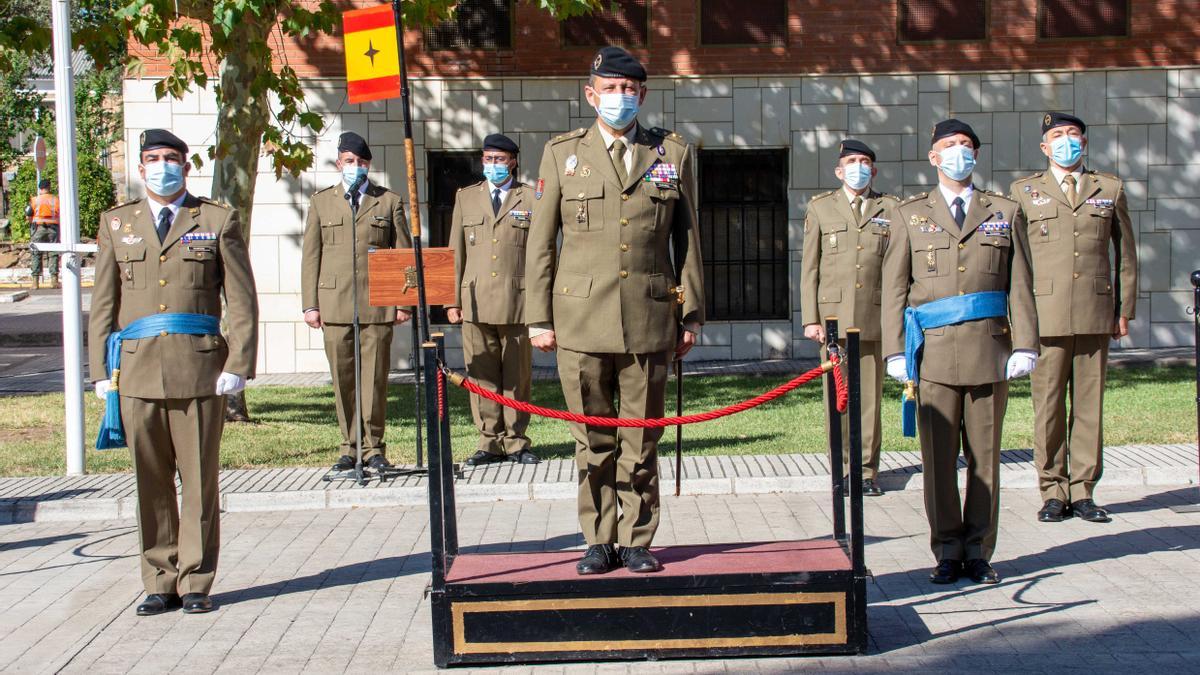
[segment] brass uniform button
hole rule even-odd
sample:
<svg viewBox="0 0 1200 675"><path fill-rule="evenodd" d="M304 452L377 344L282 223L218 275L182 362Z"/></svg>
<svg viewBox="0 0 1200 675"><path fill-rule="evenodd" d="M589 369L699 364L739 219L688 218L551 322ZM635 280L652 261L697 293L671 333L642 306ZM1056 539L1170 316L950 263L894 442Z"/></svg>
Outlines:
<svg viewBox="0 0 1200 675"><path fill-rule="evenodd" d="M493 244L498 243L498 239L497 238L493 238L492 241Z"/></svg>
<svg viewBox="0 0 1200 675"><path fill-rule="evenodd" d="M1077 251L1075 252L1074 253L1074 257L1079 257L1080 255L1081 254Z"/></svg>
<svg viewBox="0 0 1200 675"><path fill-rule="evenodd" d="M1076 232L1075 230L1074 235L1076 237L1080 236L1080 234L1077 230Z"/></svg>
<svg viewBox="0 0 1200 675"><path fill-rule="evenodd" d="M165 287L166 283L167 283L165 279L160 279L158 282L160 286L161 287Z"/></svg>
<svg viewBox="0 0 1200 675"><path fill-rule="evenodd" d="M621 200L624 201L628 201L629 197L627 194L622 194L621 196Z"/></svg>
<svg viewBox="0 0 1200 675"><path fill-rule="evenodd" d="M965 291L960 290L958 293L959 296L965 295Z"/></svg>
<svg viewBox="0 0 1200 675"><path fill-rule="evenodd" d="M621 218L619 222L620 222L620 225L624 226L628 226L629 222L627 218Z"/></svg>
<svg viewBox="0 0 1200 675"><path fill-rule="evenodd" d="M620 245L620 250L623 252L627 252L629 249L629 245L624 243Z"/></svg>
<svg viewBox="0 0 1200 675"><path fill-rule="evenodd" d="M1073 278L1078 279L1080 276L1080 274L1076 272L1076 273L1073 274Z"/></svg>
<svg viewBox="0 0 1200 675"><path fill-rule="evenodd" d="M564 286L562 291L564 294L569 293L569 288Z"/></svg>
<svg viewBox="0 0 1200 675"><path fill-rule="evenodd" d="M859 245L855 248L860 251L863 250L864 247L861 245Z"/></svg>
<svg viewBox="0 0 1200 675"><path fill-rule="evenodd" d="M933 248L934 248L932 244L930 244L927 246L927 250L933 250Z"/></svg>
<svg viewBox="0 0 1200 675"><path fill-rule="evenodd" d="M497 277L497 272L493 272L495 271L491 272L491 276L493 277Z"/></svg>
<svg viewBox="0 0 1200 675"><path fill-rule="evenodd" d="M164 255L160 255L159 259L161 263L162 262L165 262L167 259L168 258Z"/></svg>
<svg viewBox="0 0 1200 675"><path fill-rule="evenodd" d="M498 259L496 255L492 255L491 258L492 260L496 260Z"/></svg>
<svg viewBox="0 0 1200 675"><path fill-rule="evenodd" d="M855 289L859 289L863 288L862 283L856 283L855 287L857 288Z"/></svg>
<svg viewBox="0 0 1200 675"><path fill-rule="evenodd" d="M619 274L621 278L627 278L628 276L628 271L624 270L621 270Z"/></svg>
<svg viewBox="0 0 1200 675"><path fill-rule="evenodd" d="M164 311L167 309L166 305L162 304L161 304L157 307L159 307L159 312Z"/></svg>
<svg viewBox="0 0 1200 675"><path fill-rule="evenodd" d="M862 265L860 264L856 264L855 266L856 270L860 270L862 269Z"/></svg>
<svg viewBox="0 0 1200 675"><path fill-rule="evenodd" d="M964 249L966 248L966 244L964 243L959 243L958 246L959 249Z"/></svg>
<svg viewBox="0 0 1200 675"><path fill-rule="evenodd" d="M966 270L965 266L960 266L957 268L959 272L965 272Z"/></svg>
<svg viewBox="0 0 1200 675"><path fill-rule="evenodd" d="M168 335L168 332L164 330L163 330L161 331L160 332L160 336L164 337Z"/></svg>

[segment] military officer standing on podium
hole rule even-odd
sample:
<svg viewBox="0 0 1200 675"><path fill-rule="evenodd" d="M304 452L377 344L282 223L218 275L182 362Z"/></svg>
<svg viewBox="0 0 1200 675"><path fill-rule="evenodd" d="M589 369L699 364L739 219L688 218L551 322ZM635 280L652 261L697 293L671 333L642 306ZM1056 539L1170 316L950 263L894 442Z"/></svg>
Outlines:
<svg viewBox="0 0 1200 675"><path fill-rule="evenodd" d="M1085 122L1071 115L1051 111L1043 117L1041 151L1049 158L1049 169L1012 183L1011 198L1019 201L1027 217L1042 356L1031 380L1034 409L1034 452L1044 506L1037 514L1041 522L1057 522L1074 515L1091 522L1110 522L1109 514L1093 501L1093 492L1102 472L1102 409L1109 341L1128 335L1128 322L1134 318L1138 278L1136 244L1122 181L1116 176L1085 169L1082 156L1087 143ZM1115 274L1110 263L1110 244L1114 254ZM1070 413L1065 407L1070 388Z"/></svg>
<svg viewBox="0 0 1200 675"><path fill-rule="evenodd" d="M411 240L399 195L366 179L359 183L357 220L352 222L350 189L368 174L373 154L365 140L358 133L346 132L339 137L336 165L341 173L341 181L312 195L303 240L301 290L305 324L322 331L334 389L336 412L342 436L341 455L333 469L344 471L354 469L356 449L355 411L353 265L350 228L354 226L357 237L357 285L361 348L360 377L362 391L362 436L364 464L374 470L391 467L386 457L385 431L387 388L393 325L410 319L410 310L388 306L371 306L368 299L367 252L373 248L410 248Z"/></svg>
<svg viewBox="0 0 1200 675"><path fill-rule="evenodd" d="M451 222L450 244L455 253L456 283L456 306L446 308L450 323L461 323L464 355L468 375L482 386L518 401L529 401L531 383L531 348L524 320L524 290L525 246L532 218L533 190L515 178L519 148L515 142L501 134L490 134L483 140L482 163L485 181L458 190ZM465 461L471 467L504 460L533 465L541 460L532 452L525 432L531 415L473 395L470 399L474 421L480 433L476 454Z"/></svg>
<svg viewBox="0 0 1200 675"><path fill-rule="evenodd" d="M933 583L954 583L964 571L976 583L997 583L1000 579L989 563L996 544L999 509L1001 431L1007 404L1008 380L1028 374L1036 366L1038 343L1027 236L1019 204L998 194L978 189L971 181L980 140L968 124L950 118L934 126L928 160L938 169L939 182L932 190L901 202L883 267L883 337L889 375L903 382L917 383L916 421L922 453L925 507L931 528L931 549L938 563L930 578ZM956 467L960 446L968 464L965 506L960 502ZM916 347L924 339L923 360Z"/></svg>
<svg viewBox="0 0 1200 675"><path fill-rule="evenodd" d="M120 413L136 476L142 577L147 596L136 610L138 615L154 615L182 607L184 613L203 613L213 609L209 594L216 572L220 540L219 452L224 420L224 395L239 392L255 374L258 312L255 285L237 211L187 192L187 145L167 130L151 129L141 135L139 171L149 198L130 202L104 213L98 232L99 248L89 322L90 371L94 377L111 370L110 379L97 379L96 394L105 399L112 388L118 390ZM112 353L105 347L111 334L125 332ZM224 297L227 333L219 332ZM181 483L180 503L177 507L175 481L177 472ZM208 328L184 328L194 322ZM161 330L140 330L148 325Z"/></svg>
<svg viewBox="0 0 1200 675"><path fill-rule="evenodd" d="M606 46L594 57L585 96L598 115L596 123L550 140L543 151L527 254L526 322L530 325L533 346L543 351L557 350L558 369L568 407L572 412L616 417L618 399L622 418L662 417L669 362L690 350L705 314L691 147L678 134L639 125L636 114L646 95L646 70L626 50ZM654 572L661 566L648 549L659 521L659 480L657 470L657 442L663 430L573 425L579 481L578 508L581 527L589 548L577 567L578 574L600 574L623 564L633 572ZM561 233L561 251L555 244Z"/></svg>
<svg viewBox="0 0 1200 675"><path fill-rule="evenodd" d="M873 191L871 183L876 173L874 151L862 141L847 139L841 143L835 174L842 183L841 189L819 195L811 200L806 213L802 265L801 302L805 337L823 344L827 341L822 318L835 315L843 328L857 327L861 332L861 420L863 459L863 495L878 496L884 494L877 481L881 444L880 404L883 375L880 335L880 273L884 254L890 238L894 208L899 202L898 198ZM848 415L842 415L843 475L849 475L850 455ZM829 403L828 391L824 389L826 407Z"/></svg>

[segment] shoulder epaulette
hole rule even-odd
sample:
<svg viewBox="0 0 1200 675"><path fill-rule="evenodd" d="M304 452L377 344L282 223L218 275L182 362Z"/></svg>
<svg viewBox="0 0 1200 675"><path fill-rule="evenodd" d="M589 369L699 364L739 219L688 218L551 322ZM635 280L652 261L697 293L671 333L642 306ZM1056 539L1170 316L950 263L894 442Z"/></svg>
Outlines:
<svg viewBox="0 0 1200 675"><path fill-rule="evenodd" d="M999 198L1010 201L1014 201L1007 195L996 191L990 190L983 190L984 193L990 196Z"/></svg>
<svg viewBox="0 0 1200 675"><path fill-rule="evenodd" d="M651 132L664 138L665 139L673 141L679 145L686 146L687 142L682 135L679 134L660 127L653 127Z"/></svg>
<svg viewBox="0 0 1200 675"><path fill-rule="evenodd" d="M207 197L199 197L199 200L203 203L214 206L217 206L226 209L232 209L232 206L226 203L217 201Z"/></svg>
<svg viewBox="0 0 1200 675"><path fill-rule="evenodd" d="M571 139L580 137L588 131L586 127L579 128L553 138L550 143L557 143Z"/></svg>
<svg viewBox="0 0 1200 675"><path fill-rule="evenodd" d="M1037 178L1041 178L1045 173L1040 171L1027 176L1015 180L1014 183L1020 183Z"/></svg>
<svg viewBox="0 0 1200 675"><path fill-rule="evenodd" d="M1114 174L1097 170L1089 170L1089 173L1100 176L1120 181L1120 177Z"/></svg>
<svg viewBox="0 0 1200 675"><path fill-rule="evenodd" d="M816 195L812 197L810 201L814 202L820 200L836 193L836 190L831 190Z"/></svg>
<svg viewBox="0 0 1200 675"><path fill-rule="evenodd" d="M460 193L472 189L476 188L483 184L484 181L480 181L475 183L462 187L456 191Z"/></svg>
<svg viewBox="0 0 1200 675"><path fill-rule="evenodd" d="M336 183L335 185L331 185L324 188L319 189L313 193L313 196L317 196L316 195L332 189L338 185Z"/></svg>
<svg viewBox="0 0 1200 675"><path fill-rule="evenodd" d="M923 192L921 193L915 194L901 201L901 205L905 205L914 202L926 199L930 193L926 192Z"/></svg>
<svg viewBox="0 0 1200 675"><path fill-rule="evenodd" d="M882 193L879 198L891 200L898 203L901 201L899 197L895 195L888 193Z"/></svg>

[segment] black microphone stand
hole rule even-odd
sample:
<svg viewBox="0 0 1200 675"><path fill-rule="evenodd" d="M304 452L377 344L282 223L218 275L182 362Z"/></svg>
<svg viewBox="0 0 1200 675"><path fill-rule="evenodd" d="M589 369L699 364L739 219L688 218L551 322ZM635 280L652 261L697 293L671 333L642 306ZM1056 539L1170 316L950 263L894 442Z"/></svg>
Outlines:
<svg viewBox="0 0 1200 675"><path fill-rule="evenodd" d="M351 224L352 292L353 314L352 324L353 336L355 405L354 415L356 456L354 475L355 481L360 485L365 485L366 481L364 475L362 441L363 430L361 372L361 329L358 296L359 281L357 248L357 217L361 187L367 180L365 175L359 175L345 196L349 203L352 215Z"/></svg>

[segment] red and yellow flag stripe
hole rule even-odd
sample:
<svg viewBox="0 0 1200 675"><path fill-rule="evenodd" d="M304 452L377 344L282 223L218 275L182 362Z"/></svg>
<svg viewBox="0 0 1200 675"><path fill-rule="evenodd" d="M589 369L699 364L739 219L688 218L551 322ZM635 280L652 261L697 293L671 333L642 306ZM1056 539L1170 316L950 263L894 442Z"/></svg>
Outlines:
<svg viewBox="0 0 1200 675"><path fill-rule="evenodd" d="M399 47L391 4L384 4L373 7L343 12L344 45L347 77L348 101L353 104L396 97L400 95Z"/></svg>

